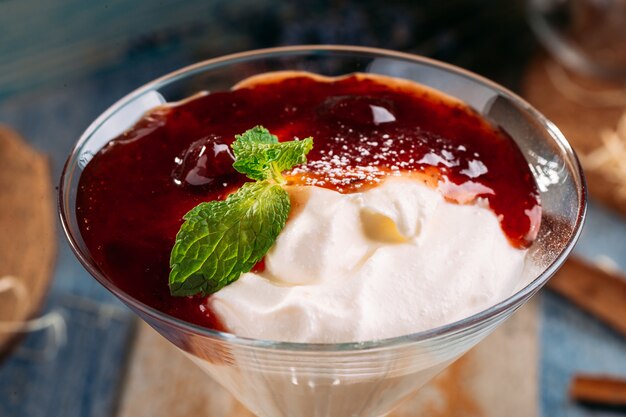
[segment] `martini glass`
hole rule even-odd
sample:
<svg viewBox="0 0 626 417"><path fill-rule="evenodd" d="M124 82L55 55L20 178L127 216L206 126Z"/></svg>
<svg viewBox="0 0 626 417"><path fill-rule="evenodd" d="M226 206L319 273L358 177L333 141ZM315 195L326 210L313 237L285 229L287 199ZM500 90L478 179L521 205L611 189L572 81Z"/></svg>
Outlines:
<svg viewBox="0 0 626 417"><path fill-rule="evenodd" d="M60 214L63 227L73 251L84 266L94 277L162 335L174 344L259 417L346 417L351 416L372 417L385 415L439 372L485 337L540 289L562 264L580 234L586 207L585 183L579 163L569 144L555 126L515 94L483 78L459 68L418 56L371 48L339 46L296 46L247 52L201 62L172 73L145 85L120 100L93 122L76 144L65 166L60 183ZM487 119L507 131L521 149L539 186L543 208L541 227L536 240L529 250L527 266L511 296L485 310L456 322L421 332L382 340L335 344L290 343L246 338L197 326L167 315L137 300L115 286L93 261L79 231L75 209L78 181L82 171L93 155L109 141L130 127L148 110L155 106L184 99L200 91L228 90L243 79L261 73L279 70L307 71L328 76L336 76L356 72L373 73L416 81L464 101Z"/></svg>

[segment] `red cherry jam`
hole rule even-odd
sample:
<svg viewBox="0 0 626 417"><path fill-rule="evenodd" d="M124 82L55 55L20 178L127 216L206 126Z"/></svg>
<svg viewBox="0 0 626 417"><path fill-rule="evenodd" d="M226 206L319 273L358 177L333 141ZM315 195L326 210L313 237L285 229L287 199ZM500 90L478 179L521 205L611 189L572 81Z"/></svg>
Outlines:
<svg viewBox="0 0 626 417"><path fill-rule="evenodd" d="M499 218L502 229L512 246L526 248L535 237L540 211L538 192L532 175L523 156L510 137L501 129L488 123L466 105L412 83L380 77L357 75L331 80L297 74L251 79L234 90L201 95L180 104L155 108L123 135L111 141L87 164L80 179L76 210L83 237L95 264L117 286L137 299L165 313L208 328L223 329L203 297L172 297L168 289L169 255L184 214L200 202L223 199L247 180L232 168L233 156L230 146L235 135L261 124L283 140L313 136L314 144L306 165L295 168L286 176L291 183L322 186L343 193L353 193L374 186L389 175L410 175L439 189L448 200L464 205L481 198ZM263 270L262 261L254 268Z"/></svg>

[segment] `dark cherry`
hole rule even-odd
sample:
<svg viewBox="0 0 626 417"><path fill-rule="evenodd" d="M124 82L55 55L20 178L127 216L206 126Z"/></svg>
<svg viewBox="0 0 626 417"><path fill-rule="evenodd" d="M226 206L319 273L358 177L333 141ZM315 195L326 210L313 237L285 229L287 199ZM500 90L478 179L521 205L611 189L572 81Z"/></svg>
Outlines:
<svg viewBox="0 0 626 417"><path fill-rule="evenodd" d="M221 177L233 174L235 171L232 166L234 161L234 157L229 146L219 136L211 135L194 142L179 156L174 159L175 168L172 172L172 178L177 185L200 186L209 184Z"/></svg>

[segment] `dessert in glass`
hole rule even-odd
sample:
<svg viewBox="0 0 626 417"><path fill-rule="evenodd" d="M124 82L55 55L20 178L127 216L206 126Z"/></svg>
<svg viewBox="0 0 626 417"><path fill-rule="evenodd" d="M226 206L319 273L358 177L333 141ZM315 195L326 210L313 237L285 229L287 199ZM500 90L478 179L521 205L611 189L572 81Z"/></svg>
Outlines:
<svg viewBox="0 0 626 417"><path fill-rule="evenodd" d="M518 96L468 71L413 55L362 47L304 46L255 51L206 61L167 75L127 95L97 119L79 140L64 169L59 193L62 224L77 257L94 277L259 416L383 416L462 354L470 349L539 290L562 263L578 237L585 214L585 185L577 158L558 130ZM291 208L268 248L250 262L248 245L230 255L217 242L189 247L196 260L186 282L171 282L172 272L183 267L174 250L186 239L182 231L205 202L232 202L231 196L270 178L267 186L281 189ZM264 130L276 143L314 137L306 158L265 177L237 166L243 156L234 143ZM243 251L248 264L225 285L202 281L222 270L236 271ZM247 220L230 226L265 236L265 228ZM212 251L224 255L212 264L197 253Z"/></svg>

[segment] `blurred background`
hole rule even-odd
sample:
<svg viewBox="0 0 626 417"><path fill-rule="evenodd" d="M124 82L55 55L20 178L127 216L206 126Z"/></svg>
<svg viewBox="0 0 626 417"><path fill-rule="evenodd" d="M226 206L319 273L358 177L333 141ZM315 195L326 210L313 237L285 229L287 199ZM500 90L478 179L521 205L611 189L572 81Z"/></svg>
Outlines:
<svg viewBox="0 0 626 417"><path fill-rule="evenodd" d="M393 416L537 416L603 416L626 415L626 242L626 0L523 0L373 1L171 0L149 1L119 0L0 0L0 353L0 416L249 416L248 412L130 313L81 268L62 236L56 214L56 186L65 160L78 137L97 116L124 95L156 77L201 60L250 49L297 44L339 44L373 46L429 56L477 72L519 93L557 124L579 153L588 177L591 200L588 220L573 262L560 274L574 284L552 285L509 325L437 380L416 399L402 406ZM498 380L484 378L486 368L497 369ZM506 343L511 353L505 355L501 349Z"/></svg>

